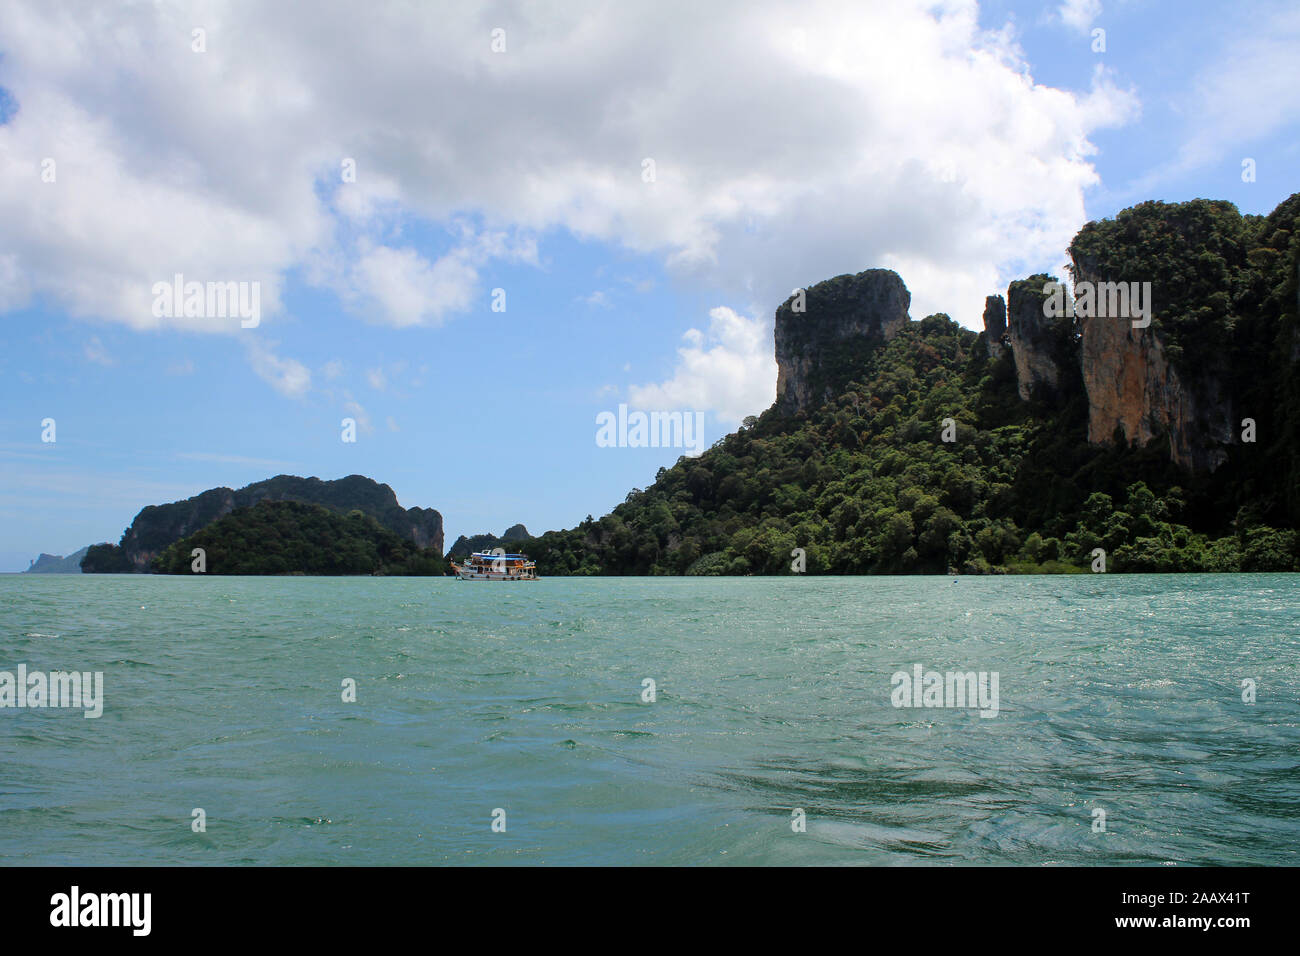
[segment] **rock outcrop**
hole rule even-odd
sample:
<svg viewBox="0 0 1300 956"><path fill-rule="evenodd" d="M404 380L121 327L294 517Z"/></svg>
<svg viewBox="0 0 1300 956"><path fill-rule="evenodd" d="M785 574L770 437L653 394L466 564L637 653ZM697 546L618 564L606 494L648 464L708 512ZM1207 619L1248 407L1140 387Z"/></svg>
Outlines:
<svg viewBox="0 0 1300 956"><path fill-rule="evenodd" d="M892 270L874 269L853 275L843 275L817 284L805 290L801 301L797 294L778 307L775 318L775 352L778 369L777 409L786 415L813 409L839 393L861 368L869 353L908 325L910 294L900 277Z"/></svg>
<svg viewBox="0 0 1300 956"><path fill-rule="evenodd" d="M986 296L986 303L983 315L983 321L986 339L986 350L990 359L996 360L1004 353L1006 346L1004 340L1007 334L1007 316L1005 299L1000 295Z"/></svg>
<svg viewBox="0 0 1300 956"><path fill-rule="evenodd" d="M1007 294L1007 338L1014 357L1019 395L1022 400L1028 400L1036 394L1049 401L1058 393L1069 334L1069 318L1049 317L1045 314L1043 286L1055 280L1042 274L1010 283Z"/></svg>

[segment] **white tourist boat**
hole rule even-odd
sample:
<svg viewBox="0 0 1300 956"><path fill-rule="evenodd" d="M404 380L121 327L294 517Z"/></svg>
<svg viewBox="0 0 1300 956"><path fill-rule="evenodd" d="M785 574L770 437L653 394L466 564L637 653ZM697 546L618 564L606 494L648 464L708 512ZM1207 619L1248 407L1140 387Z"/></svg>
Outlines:
<svg viewBox="0 0 1300 956"><path fill-rule="evenodd" d="M466 563L460 564L453 561L451 565L459 580L478 581L499 581L538 580L535 562L529 560L526 555L495 552L474 552Z"/></svg>

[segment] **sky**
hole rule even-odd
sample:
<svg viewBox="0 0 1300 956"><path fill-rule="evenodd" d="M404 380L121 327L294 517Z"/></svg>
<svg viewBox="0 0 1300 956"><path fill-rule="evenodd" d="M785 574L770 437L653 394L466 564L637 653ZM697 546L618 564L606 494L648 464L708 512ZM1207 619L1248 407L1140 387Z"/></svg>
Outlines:
<svg viewBox="0 0 1300 956"><path fill-rule="evenodd" d="M41 552L60 554L119 537L141 507L286 473L331 478L360 473L392 486L402 505L438 508L448 536L500 531L519 521L535 534L604 514L692 449L598 440L597 416L627 408L699 416L705 448L774 401L773 311L793 290L844 273L891 267L909 287L914 320L939 311L978 329L985 296L1039 270L1061 275L1069 241L1083 224L1145 200L1229 199L1244 213L1266 213L1300 186L1300 3L1276 2L799 0L425 3L313 3L309 9L253 2L104 4L0 0L0 571L21 571ZM228 283L245 295L242 313L205 294Z"/></svg>

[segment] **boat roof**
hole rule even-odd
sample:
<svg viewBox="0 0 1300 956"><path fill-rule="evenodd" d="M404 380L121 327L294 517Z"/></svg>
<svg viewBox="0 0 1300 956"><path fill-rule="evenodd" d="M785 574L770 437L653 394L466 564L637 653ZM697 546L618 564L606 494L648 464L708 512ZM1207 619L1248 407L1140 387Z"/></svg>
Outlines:
<svg viewBox="0 0 1300 956"><path fill-rule="evenodd" d="M498 554L490 552L474 552L472 556L477 557L511 559L525 559L528 557L523 554Z"/></svg>

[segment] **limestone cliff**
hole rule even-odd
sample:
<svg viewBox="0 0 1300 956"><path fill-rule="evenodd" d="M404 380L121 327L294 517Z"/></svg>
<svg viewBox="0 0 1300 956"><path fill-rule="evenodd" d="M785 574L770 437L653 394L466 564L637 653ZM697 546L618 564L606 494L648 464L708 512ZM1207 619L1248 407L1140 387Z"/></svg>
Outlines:
<svg viewBox="0 0 1300 956"><path fill-rule="evenodd" d="M775 317L775 352L778 369L777 409L788 415L813 409L835 395L861 371L863 362L870 351L905 327L909 320L910 294L899 276L891 270L872 269L853 275L844 275L813 285L804 292L801 312L797 293L779 307Z"/></svg>
<svg viewBox="0 0 1300 956"><path fill-rule="evenodd" d="M1005 299L1000 295L986 296L986 302L983 316L986 350L990 359L997 359L1004 353L1006 346L1004 340L1007 334L1007 316Z"/></svg>
<svg viewBox="0 0 1300 956"><path fill-rule="evenodd" d="M1063 363L1068 362L1070 319L1063 317L1048 317L1045 313L1043 288L1046 283L1054 281L1053 277L1041 274L1010 283L1007 294L1007 337L1015 363L1018 391L1022 400L1027 400L1036 394L1049 401L1059 394Z"/></svg>
<svg viewBox="0 0 1300 956"><path fill-rule="evenodd" d="M1204 374L1189 385L1170 362L1166 342L1158 324L1136 329L1127 317L1081 317L1081 370L1088 399L1088 442L1095 444L1110 444L1118 430L1129 445L1144 446L1160 436L1167 436L1171 460L1191 471L1214 470L1228 457L1226 447L1232 440L1232 401L1219 374ZM1104 279L1090 268L1090 263L1074 260L1076 281L1099 282Z"/></svg>
<svg viewBox="0 0 1300 956"><path fill-rule="evenodd" d="M1244 216L1229 202L1201 199L1180 203L1145 202L1119 212L1114 218L1086 223L1069 246L1076 291L1104 282L1146 286L1145 328L1133 328L1129 319L1080 316L1080 364L1088 401L1088 441L1108 445L1117 433L1128 444L1167 443L1170 460L1194 471L1213 471L1235 458L1239 467L1270 467L1285 474L1300 464L1287 433L1292 416L1284 410L1294 366L1288 367L1283 336L1292 328L1296 306L1296 273L1300 263L1300 197L1297 193L1265 217ZM1239 431L1243 416L1258 422L1259 445L1243 449ZM1257 498L1261 508L1275 507Z"/></svg>

